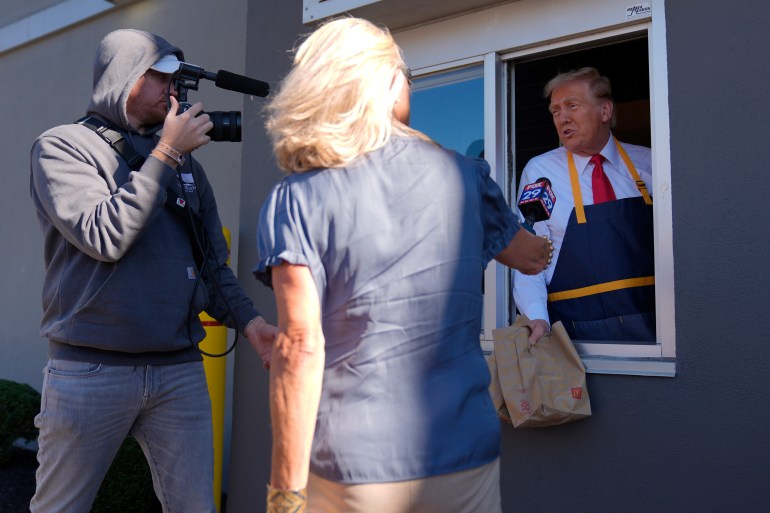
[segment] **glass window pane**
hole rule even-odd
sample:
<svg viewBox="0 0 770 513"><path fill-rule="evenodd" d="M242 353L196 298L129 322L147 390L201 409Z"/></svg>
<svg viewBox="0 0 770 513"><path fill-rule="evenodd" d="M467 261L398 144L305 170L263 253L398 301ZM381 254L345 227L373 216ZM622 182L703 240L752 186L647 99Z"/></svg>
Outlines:
<svg viewBox="0 0 770 513"><path fill-rule="evenodd" d="M443 146L455 150L461 154L476 157L483 156L484 143L483 138L484 129L483 110L483 67L476 66L415 79L412 89L410 126L423 132Z"/></svg>

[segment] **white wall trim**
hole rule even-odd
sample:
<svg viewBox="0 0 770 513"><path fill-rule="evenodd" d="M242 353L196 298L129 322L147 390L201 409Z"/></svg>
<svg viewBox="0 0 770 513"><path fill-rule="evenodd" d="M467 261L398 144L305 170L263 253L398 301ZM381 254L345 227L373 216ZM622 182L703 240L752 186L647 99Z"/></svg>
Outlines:
<svg viewBox="0 0 770 513"><path fill-rule="evenodd" d="M0 54L46 36L116 7L115 3L104 0L64 0L57 4L40 11L20 20L0 28Z"/></svg>
<svg viewBox="0 0 770 513"><path fill-rule="evenodd" d="M505 155L505 123L507 110L505 90L505 68L497 53L491 52L484 56L484 125L485 157L490 166L493 179L505 190L507 171ZM493 259L488 265L484 275L484 305L483 332L485 341L484 348L493 344L492 330L508 325L507 313L509 309L508 300L508 269Z"/></svg>
<svg viewBox="0 0 770 513"><path fill-rule="evenodd" d="M308 23L316 21L367 5L378 2L380 0L336 0L332 1L326 0L303 0L303 23Z"/></svg>

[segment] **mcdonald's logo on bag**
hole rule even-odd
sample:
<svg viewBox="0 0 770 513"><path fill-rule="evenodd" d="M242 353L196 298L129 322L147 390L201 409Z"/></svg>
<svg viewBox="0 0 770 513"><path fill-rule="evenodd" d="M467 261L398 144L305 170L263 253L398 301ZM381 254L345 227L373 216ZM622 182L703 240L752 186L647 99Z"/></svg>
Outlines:
<svg viewBox="0 0 770 513"><path fill-rule="evenodd" d="M578 400L582 398L582 387L572 387L571 390L571 394L574 399Z"/></svg>

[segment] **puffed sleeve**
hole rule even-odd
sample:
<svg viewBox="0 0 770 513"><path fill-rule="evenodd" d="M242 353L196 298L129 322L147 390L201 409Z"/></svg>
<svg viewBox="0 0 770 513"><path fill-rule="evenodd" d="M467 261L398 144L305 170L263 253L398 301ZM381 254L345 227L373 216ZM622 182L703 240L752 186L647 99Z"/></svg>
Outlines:
<svg viewBox="0 0 770 513"><path fill-rule="evenodd" d="M499 253L506 248L520 227L519 221L513 214L505 199L504 195L498 184L492 179L489 164L484 160L475 158L474 162L476 166L481 200L481 218L484 234L482 260L484 267Z"/></svg>
<svg viewBox="0 0 770 513"><path fill-rule="evenodd" d="M297 184L287 177L274 188L261 208L257 234L257 243L259 259L253 271L256 278L266 285L271 287L271 267L285 262L290 264L308 266L313 274L318 290L324 289L322 266L319 254L310 236L311 225L318 220L310 214L310 209L298 188Z"/></svg>

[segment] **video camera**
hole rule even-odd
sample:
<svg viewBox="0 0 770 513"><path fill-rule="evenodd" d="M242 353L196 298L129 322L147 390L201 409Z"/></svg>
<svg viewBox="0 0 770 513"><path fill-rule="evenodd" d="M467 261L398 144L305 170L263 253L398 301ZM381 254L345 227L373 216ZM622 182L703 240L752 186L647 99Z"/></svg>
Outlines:
<svg viewBox="0 0 770 513"><path fill-rule="evenodd" d="M172 75L172 80L177 91L177 98L179 102L179 113L186 111L191 106L187 99L188 90L198 90L198 84L201 78L214 81L216 86L225 89L246 94L265 97L269 94L269 83L221 70L216 73L208 72L202 68L188 63L181 63L179 69ZM212 141L220 141L241 142L241 111L214 111L207 113L215 126L207 133Z"/></svg>

